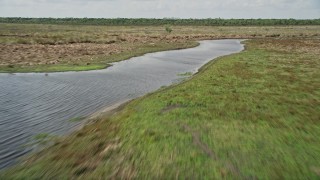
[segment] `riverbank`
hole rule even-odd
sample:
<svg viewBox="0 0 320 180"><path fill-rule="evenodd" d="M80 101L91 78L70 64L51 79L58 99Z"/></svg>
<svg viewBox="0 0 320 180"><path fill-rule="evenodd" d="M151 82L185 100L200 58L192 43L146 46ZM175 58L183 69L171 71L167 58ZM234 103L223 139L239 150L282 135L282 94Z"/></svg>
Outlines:
<svg viewBox="0 0 320 180"><path fill-rule="evenodd" d="M53 146L28 158L19 165L2 173L0 177L6 179L27 177L32 179L41 178L90 178L94 179L105 178L197 178L219 179L224 178L270 178L296 178L300 179L307 178L314 179L319 177L320 161L319 157L320 131L319 117L320 95L318 88L320 84L319 39L302 40L286 39L269 40L263 39L246 41L246 51L240 53L220 58L207 64L199 73L184 83L161 90L133 101L111 116L102 118L67 137L57 140Z"/></svg>
<svg viewBox="0 0 320 180"><path fill-rule="evenodd" d="M129 99L134 99L155 91L160 88L178 82L194 72L199 68L212 59L219 56L240 52L243 48L239 40L209 40L205 41L199 41L200 45L194 48L180 50L151 53L125 61L114 63L112 67L106 69L94 71L78 72L46 73L30 73L0 74L0 83L2 87L0 91L0 109L4 110L0 112L0 132L0 140L0 149L2 149L2 154L0 157L0 170L11 165L30 148L24 148L26 143L38 136L38 134L64 135L82 124L81 120L104 107Z"/></svg>
<svg viewBox="0 0 320 180"><path fill-rule="evenodd" d="M31 24L1 24L0 35L0 72L4 73L27 72L50 72L73 71L85 71L106 68L110 63L128 59L135 56L140 56L146 53L192 47L197 46L196 41L208 39L228 39L295 38L316 38L320 36L320 26L259 26L237 27L211 26L171 26L172 32L168 33L163 26L95 26L75 25L77 26L65 25Z"/></svg>

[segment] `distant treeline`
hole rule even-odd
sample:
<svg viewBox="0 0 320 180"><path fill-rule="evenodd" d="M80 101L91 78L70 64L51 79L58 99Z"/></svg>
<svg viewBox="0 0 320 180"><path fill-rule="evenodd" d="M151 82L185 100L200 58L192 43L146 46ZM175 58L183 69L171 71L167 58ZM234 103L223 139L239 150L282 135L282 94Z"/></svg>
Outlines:
<svg viewBox="0 0 320 180"><path fill-rule="evenodd" d="M127 26L136 25L142 25L140 26L149 25L177 25L200 26L261 26L296 25L320 25L320 19L307 19L303 20L291 19L222 19L218 18L214 19L176 19L172 18L156 19L138 18L134 19L126 18L117 18L113 19L99 18L18 18L0 17L0 23L10 23L33 24L50 24L73 25L109 25L111 26L116 25L120 26L121 25Z"/></svg>

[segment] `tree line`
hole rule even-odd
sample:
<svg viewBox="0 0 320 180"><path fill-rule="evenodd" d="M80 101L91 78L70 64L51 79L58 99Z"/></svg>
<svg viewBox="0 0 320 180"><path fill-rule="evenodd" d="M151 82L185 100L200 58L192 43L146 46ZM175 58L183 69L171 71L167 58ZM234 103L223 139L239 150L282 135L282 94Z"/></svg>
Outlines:
<svg viewBox="0 0 320 180"><path fill-rule="evenodd" d="M115 18L111 19L105 18L32 18L10 17L0 17L0 23L9 23L32 24L50 24L73 25L95 25L124 26L137 25L141 26L150 25L171 25L194 26L270 26L293 25L320 25L320 19L257 19L223 19L219 18L197 19L183 19L167 18L159 19L137 18Z"/></svg>

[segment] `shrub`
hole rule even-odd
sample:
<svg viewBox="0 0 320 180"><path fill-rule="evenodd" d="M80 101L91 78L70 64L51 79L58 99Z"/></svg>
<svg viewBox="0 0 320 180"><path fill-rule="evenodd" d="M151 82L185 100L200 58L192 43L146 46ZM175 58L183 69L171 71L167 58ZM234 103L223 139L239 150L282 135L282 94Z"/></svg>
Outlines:
<svg viewBox="0 0 320 180"><path fill-rule="evenodd" d="M171 27L167 26L165 28L166 32L171 33L173 31Z"/></svg>

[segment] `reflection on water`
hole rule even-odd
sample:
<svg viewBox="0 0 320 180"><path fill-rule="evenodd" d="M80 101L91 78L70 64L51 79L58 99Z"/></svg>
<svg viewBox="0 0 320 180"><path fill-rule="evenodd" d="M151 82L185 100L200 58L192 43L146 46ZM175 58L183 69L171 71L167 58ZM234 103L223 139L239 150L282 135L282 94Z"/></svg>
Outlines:
<svg viewBox="0 0 320 180"><path fill-rule="evenodd" d="M153 53L116 63L112 67L102 70L82 72L48 73L6 74L0 74L0 169L7 167L13 164L21 156L32 150L32 147L25 146L34 136L40 133L48 133L58 135L65 134L81 123L69 120L73 118L87 116L104 107L109 106L121 101L138 97L155 90L163 86L169 85L181 78L178 74L189 72L195 72L204 64L216 57L241 51L243 48L239 40L214 40L212 41L202 41L199 47L188 49Z"/></svg>

